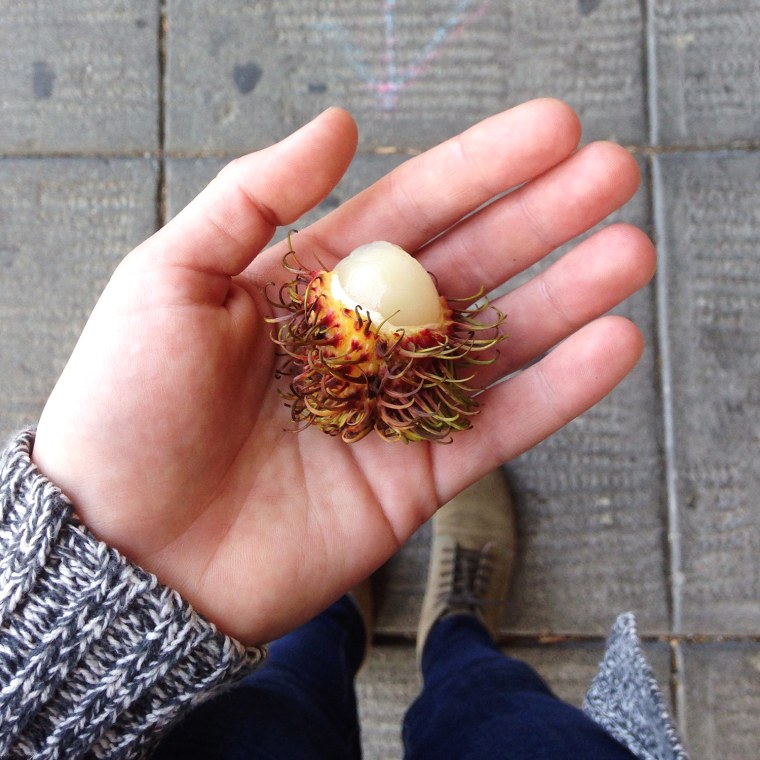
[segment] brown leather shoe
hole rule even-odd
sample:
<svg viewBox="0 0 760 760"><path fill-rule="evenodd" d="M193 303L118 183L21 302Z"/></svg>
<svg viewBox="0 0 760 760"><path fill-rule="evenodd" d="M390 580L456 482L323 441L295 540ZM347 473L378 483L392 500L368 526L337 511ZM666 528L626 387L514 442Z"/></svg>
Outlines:
<svg viewBox="0 0 760 760"><path fill-rule="evenodd" d="M468 614L476 616L485 626L493 638L497 638L502 619L516 551L515 517L505 475L500 468L485 476L441 508L432 519L433 534L427 584L417 634L417 655L419 663L429 631L437 620L453 614Z"/></svg>

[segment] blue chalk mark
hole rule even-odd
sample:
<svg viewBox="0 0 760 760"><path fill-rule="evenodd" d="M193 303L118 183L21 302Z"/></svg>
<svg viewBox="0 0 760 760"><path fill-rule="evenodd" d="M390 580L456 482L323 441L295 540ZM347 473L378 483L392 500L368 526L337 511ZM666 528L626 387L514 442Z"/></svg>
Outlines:
<svg viewBox="0 0 760 760"><path fill-rule="evenodd" d="M394 81L397 77L396 54L395 17L395 0L386 0L385 5L385 29L386 51L385 57L389 81Z"/></svg>
<svg viewBox="0 0 760 760"><path fill-rule="evenodd" d="M464 29L483 15L491 4L491 0L485 0L472 10L473 0L459 0L449 17L434 30L428 42L403 71L399 71L397 59L397 40L395 26L396 0L383 0L384 37L385 41L383 58L385 73L382 78L374 75L366 53L354 40L350 31L342 24L331 22L322 22L315 25L316 29L330 34L338 41L348 62L358 77L368 85L376 94L380 108L386 111L394 111L400 94L409 84L423 76L429 69L434 60L439 57L444 46L460 36Z"/></svg>

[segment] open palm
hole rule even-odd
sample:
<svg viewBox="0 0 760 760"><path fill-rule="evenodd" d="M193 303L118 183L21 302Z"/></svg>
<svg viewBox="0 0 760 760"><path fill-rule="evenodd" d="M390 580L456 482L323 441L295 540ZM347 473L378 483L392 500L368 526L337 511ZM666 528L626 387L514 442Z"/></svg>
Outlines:
<svg viewBox="0 0 760 760"><path fill-rule="evenodd" d="M484 392L473 430L457 434L452 445L387 443L372 435L352 446L312 429L296 434L276 390L274 350L264 318L272 312L261 290L268 281L283 282L282 245L263 251L278 225L290 224L326 196L348 166L356 147L356 128L348 113L333 108L279 145L232 162L184 212L125 258L102 295L40 419L34 453L36 464L71 498L80 517L94 533L179 592L224 631L249 643L262 643L303 622L389 557L436 508L489 470L539 442L600 399L627 374L641 354L641 335L629 321L602 315L647 282L655 269L652 245L636 228L615 224L590 237L539 276L501 298L499 307L508 314L509 338L496 364L481 371L483 386L508 378ZM632 156L617 146L599 142L576 151L581 129L573 112L561 102L540 99L498 115L407 163L293 239L302 261L332 264L362 243L385 238L417 254L447 297L467 296L482 286L491 290L607 216L631 197L639 180Z"/></svg>

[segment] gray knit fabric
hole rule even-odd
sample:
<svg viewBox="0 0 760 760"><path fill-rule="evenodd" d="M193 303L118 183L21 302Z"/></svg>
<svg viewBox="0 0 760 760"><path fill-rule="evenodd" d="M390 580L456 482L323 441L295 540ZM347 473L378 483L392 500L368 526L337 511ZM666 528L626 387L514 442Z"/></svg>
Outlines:
<svg viewBox="0 0 760 760"><path fill-rule="evenodd" d="M643 654L633 614L628 613L618 616L609 637L604 658L585 700L584 711L616 738L624 744L641 760L687 760L687 756L681 744L652 671Z"/></svg>
<svg viewBox="0 0 760 760"><path fill-rule="evenodd" d="M114 550L95 539L76 518L69 503L56 487L41 475L30 460L33 432L19 434L0 458L0 758L136 758L145 756L165 728L193 705L214 693L217 688L249 673L263 657L263 649L246 647L222 634L187 605L177 593L159 584L156 578L132 565Z"/></svg>

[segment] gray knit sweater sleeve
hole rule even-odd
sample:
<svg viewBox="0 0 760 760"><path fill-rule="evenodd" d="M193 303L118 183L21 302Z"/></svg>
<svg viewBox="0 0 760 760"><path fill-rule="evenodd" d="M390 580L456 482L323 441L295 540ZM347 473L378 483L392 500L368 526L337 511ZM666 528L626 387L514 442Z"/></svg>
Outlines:
<svg viewBox="0 0 760 760"><path fill-rule="evenodd" d="M66 497L37 470L30 458L33 432L20 434L0 457L0 758L136 758L144 756L168 725L190 707L213 693L217 688L250 672L264 656L260 648L247 648L220 633L177 594L94 538L76 518Z"/></svg>
<svg viewBox="0 0 760 760"><path fill-rule="evenodd" d="M674 724L668 713L667 706L650 666L643 653L634 615L629 612L618 617L609 636L604 658L584 702L584 712L627 747L641 760L688 760Z"/></svg>

